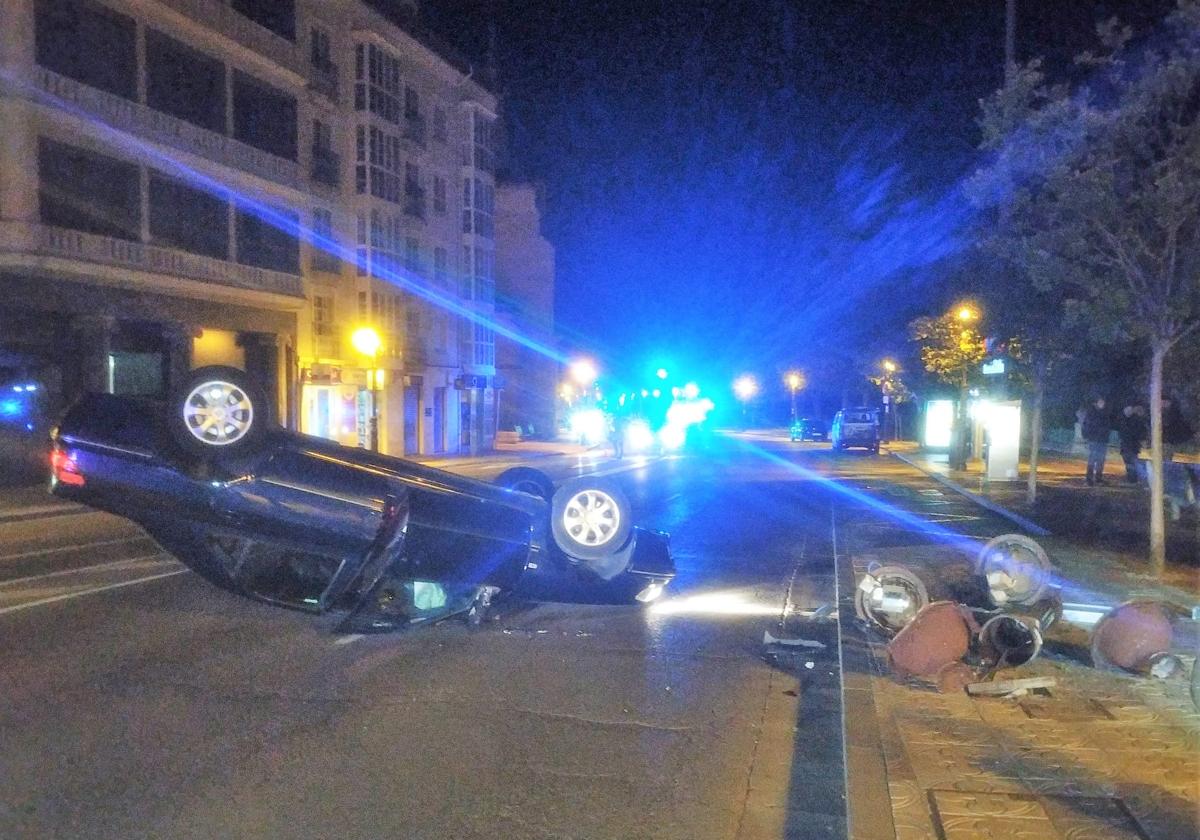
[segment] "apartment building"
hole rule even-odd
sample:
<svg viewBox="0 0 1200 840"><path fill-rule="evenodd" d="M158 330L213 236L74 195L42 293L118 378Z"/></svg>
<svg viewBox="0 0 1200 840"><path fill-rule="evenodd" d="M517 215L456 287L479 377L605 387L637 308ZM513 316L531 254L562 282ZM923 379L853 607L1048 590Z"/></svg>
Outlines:
<svg viewBox="0 0 1200 840"><path fill-rule="evenodd" d="M542 193L536 184L500 182L496 191L496 317L530 342L523 343L504 337L497 341L497 368L505 386L499 398L499 421L501 430L513 430L520 426L522 432L538 435L553 435L555 431L556 392L561 372L559 362L546 351L555 351L554 326L555 250L542 233Z"/></svg>
<svg viewBox="0 0 1200 840"><path fill-rule="evenodd" d="M31 371L64 401L86 390L160 394L191 367L220 362L245 368L269 390L283 424L350 444L368 445L370 418L378 417L380 448L395 454L487 448L494 433L495 349L491 331L494 193L491 135L497 101L469 70L357 0L7 0L0 35L0 366ZM381 347L372 358L357 352L349 336L364 326L376 331Z"/></svg>

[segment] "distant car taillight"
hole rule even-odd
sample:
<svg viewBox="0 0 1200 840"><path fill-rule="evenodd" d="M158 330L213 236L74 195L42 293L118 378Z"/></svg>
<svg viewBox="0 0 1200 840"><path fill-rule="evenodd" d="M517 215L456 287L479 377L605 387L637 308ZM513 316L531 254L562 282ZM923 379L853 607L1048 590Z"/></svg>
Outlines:
<svg viewBox="0 0 1200 840"><path fill-rule="evenodd" d="M86 482L85 478L80 471L77 464L67 451L56 447L51 453L51 467L53 479L59 483L70 486L84 486Z"/></svg>

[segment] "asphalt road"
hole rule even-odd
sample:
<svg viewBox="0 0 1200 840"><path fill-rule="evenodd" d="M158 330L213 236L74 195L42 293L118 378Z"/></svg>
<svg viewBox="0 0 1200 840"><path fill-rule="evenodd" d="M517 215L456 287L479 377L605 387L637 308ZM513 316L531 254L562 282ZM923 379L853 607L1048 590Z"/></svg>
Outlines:
<svg viewBox="0 0 1200 840"><path fill-rule="evenodd" d="M746 439L724 441L705 454L658 459L546 461L553 473L599 471L614 474L632 496L638 523L670 531L680 577L652 608L575 603L509 602L480 630L452 621L402 634L338 637L310 617L255 603L213 588L174 561L129 523L93 512L33 518L0 525L0 837L167 837L630 838L841 837L846 824L837 621L806 621L805 612L836 601L834 564L840 521L863 506L841 484L830 486L821 474L857 475L886 459L832 457L823 446ZM823 644L764 646L764 632ZM862 488L883 499L887 477Z"/></svg>

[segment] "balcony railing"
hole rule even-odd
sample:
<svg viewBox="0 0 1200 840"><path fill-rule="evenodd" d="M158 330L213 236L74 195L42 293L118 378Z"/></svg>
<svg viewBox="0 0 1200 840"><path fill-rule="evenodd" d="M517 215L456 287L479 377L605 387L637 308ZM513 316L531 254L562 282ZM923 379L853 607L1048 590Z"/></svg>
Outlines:
<svg viewBox="0 0 1200 840"><path fill-rule="evenodd" d="M277 64L294 72L301 73L301 58L295 43L262 26L233 9L226 0L164 0L167 4L193 20L266 57Z"/></svg>
<svg viewBox="0 0 1200 840"><path fill-rule="evenodd" d="M312 149L311 174L312 180L331 187L337 187L340 182L340 166L341 162L340 155L330 149L315 145Z"/></svg>
<svg viewBox="0 0 1200 840"><path fill-rule="evenodd" d="M303 297L301 278L295 275L254 267L171 249L49 226L36 226L33 245L35 252L41 255L89 262L196 280L239 289L299 297Z"/></svg>
<svg viewBox="0 0 1200 840"><path fill-rule="evenodd" d="M78 82L44 68L37 68L39 85L45 93L85 113L89 118L157 143L202 156L212 161L294 187L298 185L298 168L296 163L270 154L227 136L198 127L188 122L140 104Z"/></svg>
<svg viewBox="0 0 1200 840"><path fill-rule="evenodd" d="M339 97L339 68L335 63L327 61L319 64L310 64L309 83L310 88L323 95L336 103Z"/></svg>

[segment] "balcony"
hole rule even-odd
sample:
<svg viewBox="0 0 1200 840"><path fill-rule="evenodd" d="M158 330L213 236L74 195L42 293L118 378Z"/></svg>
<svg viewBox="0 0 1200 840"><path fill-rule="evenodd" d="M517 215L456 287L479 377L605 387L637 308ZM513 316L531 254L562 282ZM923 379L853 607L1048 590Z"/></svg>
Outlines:
<svg viewBox="0 0 1200 840"><path fill-rule="evenodd" d="M0 231L0 251L32 252L36 256L53 257L199 281L236 289L303 298L301 278L295 275L245 265L156 246L43 225L32 225L24 229L32 234L29 238L19 231Z"/></svg>
<svg viewBox="0 0 1200 840"><path fill-rule="evenodd" d="M41 67L36 70L40 90L93 120L152 142L201 156L214 162L292 187L298 187L298 167L296 163L260 150L229 137L205 129L143 105L86 85Z"/></svg>
<svg viewBox="0 0 1200 840"><path fill-rule="evenodd" d="M300 56L295 43L258 24L232 8L226 0L165 0L166 4L196 22L217 32L240 45L267 58L276 64L299 75L303 75Z"/></svg>
<svg viewBox="0 0 1200 840"><path fill-rule="evenodd" d="M339 98L339 68L335 63L327 61L319 64L310 64L309 75L309 88L337 103Z"/></svg>
<svg viewBox="0 0 1200 840"><path fill-rule="evenodd" d="M313 181L324 185L336 188L340 183L340 172L341 162L340 155L328 148L315 145L312 149L311 166L311 177Z"/></svg>

